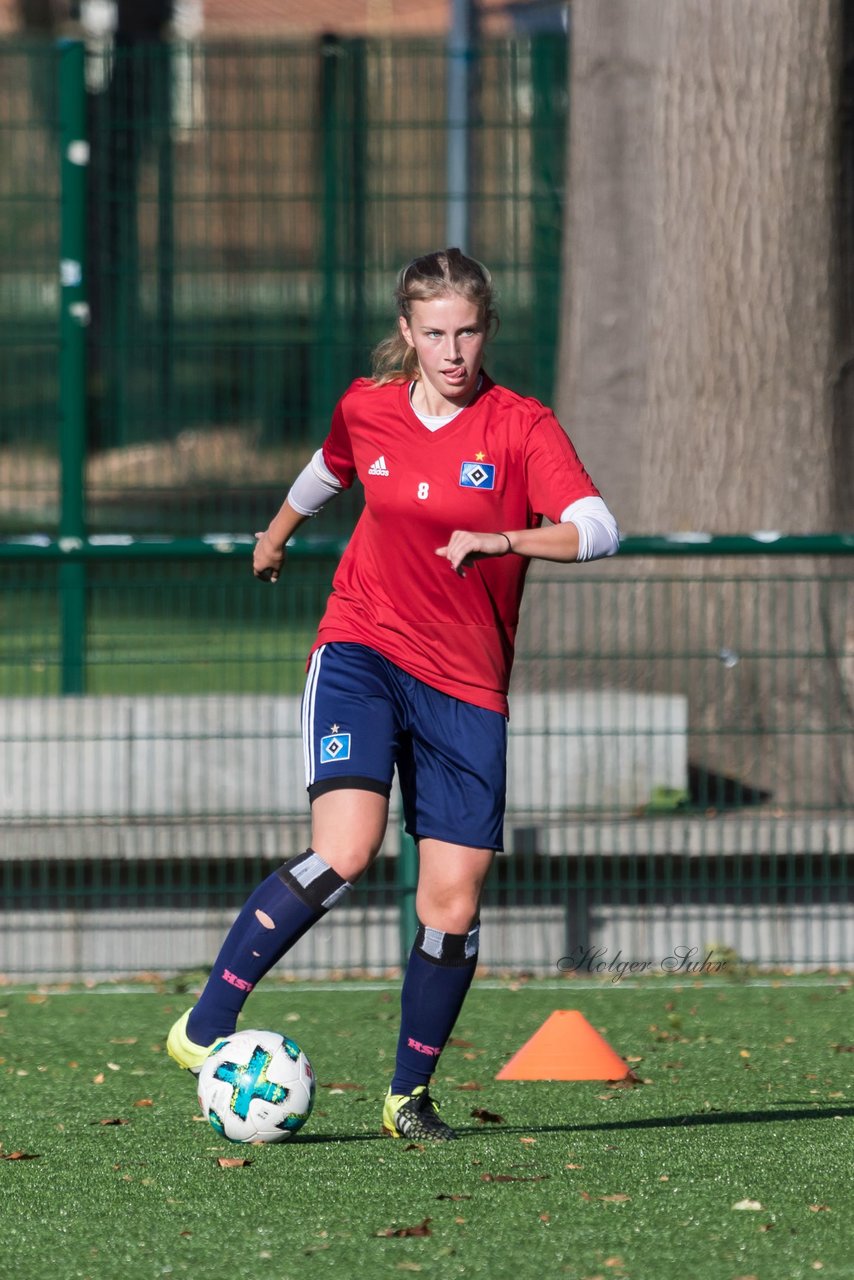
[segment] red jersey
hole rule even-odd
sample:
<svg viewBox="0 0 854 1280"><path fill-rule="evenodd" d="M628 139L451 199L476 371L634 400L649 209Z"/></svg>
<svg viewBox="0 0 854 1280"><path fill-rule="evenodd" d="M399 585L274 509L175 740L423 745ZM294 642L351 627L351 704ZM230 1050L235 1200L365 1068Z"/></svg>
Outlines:
<svg viewBox="0 0 854 1280"><path fill-rule="evenodd" d="M426 684L469 703L507 714L507 698L521 598L529 559L514 555L477 560L461 578L436 552L456 529L489 532L537 527L544 517L557 524L564 509L577 499L599 495L556 417L543 404L496 385L485 374L475 398L449 423L432 433L412 410L406 381L378 386L369 379L356 380L337 405L323 450L325 464L347 489L357 477L365 488L365 507L339 565L314 648L331 641L357 642L371 647Z"/></svg>

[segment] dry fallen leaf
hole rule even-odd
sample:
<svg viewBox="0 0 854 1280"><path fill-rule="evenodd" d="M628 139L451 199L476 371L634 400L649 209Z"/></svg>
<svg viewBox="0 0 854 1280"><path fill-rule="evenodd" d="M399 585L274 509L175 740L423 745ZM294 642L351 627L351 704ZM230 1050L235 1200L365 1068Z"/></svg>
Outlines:
<svg viewBox="0 0 854 1280"><path fill-rule="evenodd" d="M380 1230L375 1233L377 1237L391 1238L427 1237L432 1235L429 1226L431 1219L427 1216L421 1223L413 1226L396 1228L391 1227Z"/></svg>
<svg viewBox="0 0 854 1280"><path fill-rule="evenodd" d="M625 1077L619 1079L606 1081L608 1089L626 1089L648 1082L641 1078L631 1069Z"/></svg>
<svg viewBox="0 0 854 1280"><path fill-rule="evenodd" d="M438 1193L435 1198L438 1200L446 1200L454 1202L471 1199L471 1195L464 1194Z"/></svg>
<svg viewBox="0 0 854 1280"><path fill-rule="evenodd" d="M96 1085L103 1084L105 1078L103 1072L99 1072L93 1079L92 1083Z"/></svg>
<svg viewBox="0 0 854 1280"><path fill-rule="evenodd" d="M830 1206L825 1204L813 1204L808 1207L810 1212L816 1213L825 1211L830 1212Z"/></svg>
<svg viewBox="0 0 854 1280"><path fill-rule="evenodd" d="M101 1118L101 1120L90 1122L91 1125L110 1126L121 1126L131 1123L128 1120L120 1117Z"/></svg>
<svg viewBox="0 0 854 1280"><path fill-rule="evenodd" d="M357 1083L349 1082L329 1082L327 1083L319 1083L317 1087L338 1091L357 1091L364 1090L365 1086Z"/></svg>
<svg viewBox="0 0 854 1280"><path fill-rule="evenodd" d="M734 1204L732 1207L733 1210L760 1211L763 1209L763 1205L758 1201L747 1199L742 1199Z"/></svg>
<svg viewBox="0 0 854 1280"><path fill-rule="evenodd" d="M223 1169L230 1168L246 1167L252 1164L250 1159L239 1157L218 1157L217 1162L218 1166Z"/></svg>
<svg viewBox="0 0 854 1280"><path fill-rule="evenodd" d="M623 1193L613 1193L597 1197L600 1201L619 1203L629 1201L631 1197L627 1194Z"/></svg>
<svg viewBox="0 0 854 1280"><path fill-rule="evenodd" d="M480 1091L483 1086L479 1083L475 1081L467 1081L460 1085L456 1085L456 1089L459 1091Z"/></svg>
<svg viewBox="0 0 854 1280"><path fill-rule="evenodd" d="M11 1161L28 1160L40 1158L38 1153L27 1153L23 1151L17 1150L10 1153L0 1153L0 1159Z"/></svg>
<svg viewBox="0 0 854 1280"><path fill-rule="evenodd" d="M154 1105L152 1099L148 1098L141 1098L132 1103L136 1107L151 1107Z"/></svg>
<svg viewBox="0 0 854 1280"><path fill-rule="evenodd" d="M491 1112L484 1108L473 1108L470 1115L482 1123L505 1123L504 1117L497 1113Z"/></svg>

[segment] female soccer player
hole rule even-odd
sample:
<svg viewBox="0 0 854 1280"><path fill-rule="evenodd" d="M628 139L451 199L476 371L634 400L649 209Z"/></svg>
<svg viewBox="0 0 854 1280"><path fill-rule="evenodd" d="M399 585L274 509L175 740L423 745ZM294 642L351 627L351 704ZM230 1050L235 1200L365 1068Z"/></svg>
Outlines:
<svg viewBox="0 0 854 1280"><path fill-rule="evenodd" d="M501 849L505 795L507 696L521 595L529 560L582 561L616 553L620 542L615 522L553 413L541 404L495 384L481 368L485 344L496 322L491 277L482 265L453 248L417 258L400 272L397 283L398 327L374 352L373 376L355 381L336 406L328 438L296 480L267 530L259 534L254 555L255 577L275 583L283 567L285 544L298 527L358 477L365 489L365 507L338 568L310 658L302 709L302 729L312 824L312 845L259 885L231 928L198 1002L169 1031L168 1051L181 1066L196 1072L216 1039L232 1032L248 993L304 932L344 897L378 852L386 829L393 772L397 767L406 827L418 846L417 932L403 982L396 1066L384 1105L382 1125L392 1136L441 1140L455 1138L427 1089L477 967L481 891L495 851Z"/></svg>

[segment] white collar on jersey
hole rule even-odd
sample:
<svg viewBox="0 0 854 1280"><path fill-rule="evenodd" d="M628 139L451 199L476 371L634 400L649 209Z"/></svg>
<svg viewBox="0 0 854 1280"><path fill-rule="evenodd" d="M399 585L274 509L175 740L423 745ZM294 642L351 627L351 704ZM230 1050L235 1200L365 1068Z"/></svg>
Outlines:
<svg viewBox="0 0 854 1280"><path fill-rule="evenodd" d="M467 406L462 406L447 416L430 415L424 414L417 410L413 403L413 395L416 383L413 379L409 386L409 398L411 407L418 418L429 431L435 432L455 419ZM475 392L479 391L484 377L480 374L476 385Z"/></svg>

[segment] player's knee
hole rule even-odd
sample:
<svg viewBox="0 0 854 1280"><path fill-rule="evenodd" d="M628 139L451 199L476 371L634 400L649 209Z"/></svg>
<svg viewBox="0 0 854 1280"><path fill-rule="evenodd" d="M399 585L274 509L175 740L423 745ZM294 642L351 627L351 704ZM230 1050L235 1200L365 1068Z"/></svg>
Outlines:
<svg viewBox="0 0 854 1280"><path fill-rule="evenodd" d="M449 887L445 890L432 889L428 892L418 892L416 903L417 916L425 925L451 934L460 935L468 933L478 922L480 911L479 892L469 887L460 891Z"/></svg>
<svg viewBox="0 0 854 1280"><path fill-rule="evenodd" d="M325 853L325 860L338 874L342 879L352 884L356 882L369 867L377 855L380 846L373 844L369 846L358 846L348 849L338 849Z"/></svg>
<svg viewBox="0 0 854 1280"><path fill-rule="evenodd" d="M388 814L388 800L385 794L372 792L363 788L347 788L327 790L311 788L312 810L312 846L321 852L324 859L345 879L352 883L360 877L378 854L384 839Z"/></svg>

